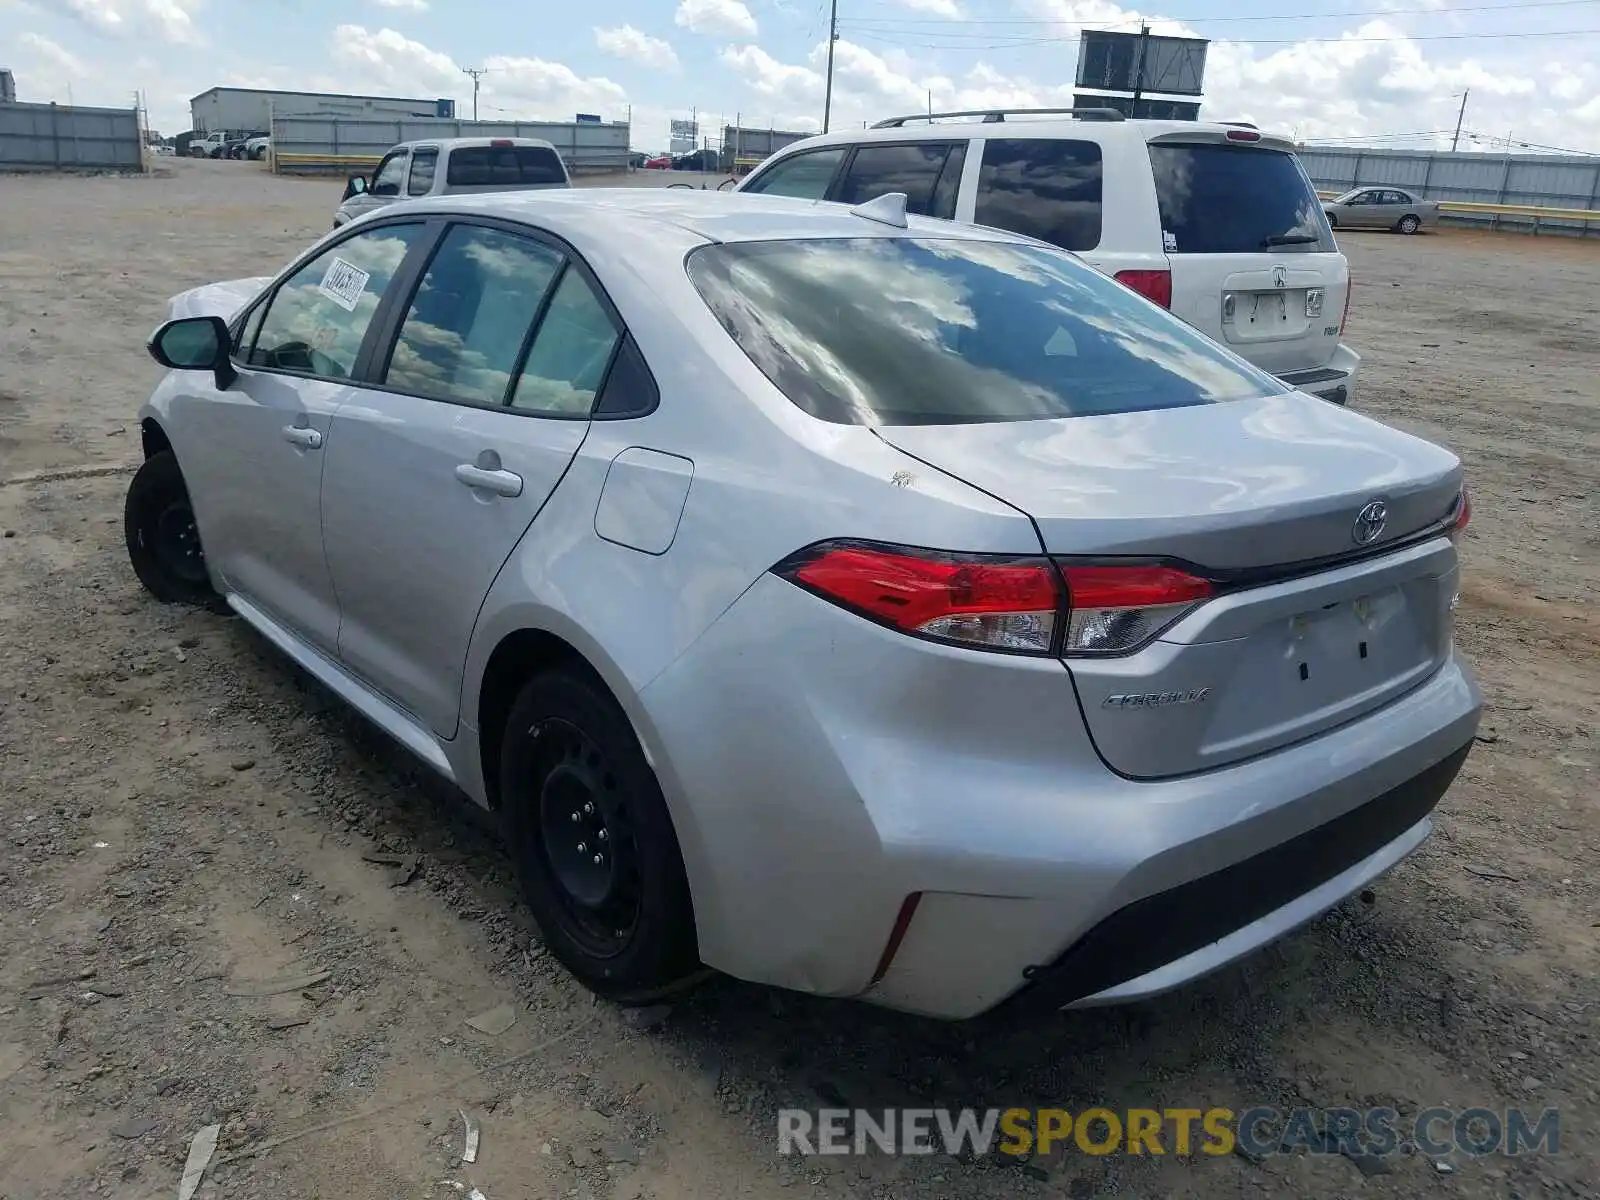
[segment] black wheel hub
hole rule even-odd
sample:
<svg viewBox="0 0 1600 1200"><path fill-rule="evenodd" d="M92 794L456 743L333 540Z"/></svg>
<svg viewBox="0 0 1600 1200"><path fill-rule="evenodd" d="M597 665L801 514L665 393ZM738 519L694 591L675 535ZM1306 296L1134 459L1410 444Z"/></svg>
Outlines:
<svg viewBox="0 0 1600 1200"><path fill-rule="evenodd" d="M638 865L625 798L615 774L593 742L579 729L563 721L551 720L538 727L538 797L539 831L543 852L572 925L571 932L597 954L615 954L625 946L639 918L639 882Z"/></svg>
<svg viewBox="0 0 1600 1200"><path fill-rule="evenodd" d="M191 583L205 583L207 576L203 552L193 512L185 501L169 505L157 515L154 527L153 549L160 564L173 577Z"/></svg>

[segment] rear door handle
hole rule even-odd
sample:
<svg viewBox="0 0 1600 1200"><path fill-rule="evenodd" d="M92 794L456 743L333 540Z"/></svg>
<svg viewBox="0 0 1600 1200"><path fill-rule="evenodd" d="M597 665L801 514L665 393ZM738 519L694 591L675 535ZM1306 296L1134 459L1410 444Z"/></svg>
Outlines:
<svg viewBox="0 0 1600 1200"><path fill-rule="evenodd" d="M303 448L312 450L320 449L323 443L323 436L321 432L312 428L300 426L288 426L283 429L283 435L286 441Z"/></svg>
<svg viewBox="0 0 1600 1200"><path fill-rule="evenodd" d="M500 496L511 498L520 497L525 483L520 475L502 469L487 469L471 464L459 464L454 469L455 479L469 488L488 491Z"/></svg>

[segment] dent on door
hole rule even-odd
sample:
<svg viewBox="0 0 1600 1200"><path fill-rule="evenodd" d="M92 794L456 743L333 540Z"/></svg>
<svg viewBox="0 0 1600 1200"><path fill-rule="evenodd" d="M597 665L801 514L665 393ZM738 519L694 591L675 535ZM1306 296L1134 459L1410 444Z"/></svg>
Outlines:
<svg viewBox="0 0 1600 1200"><path fill-rule="evenodd" d="M652 555L664 554L673 544L694 476L694 461L683 457L643 447L628 447L613 458L598 500L594 524L596 535L607 541Z"/></svg>

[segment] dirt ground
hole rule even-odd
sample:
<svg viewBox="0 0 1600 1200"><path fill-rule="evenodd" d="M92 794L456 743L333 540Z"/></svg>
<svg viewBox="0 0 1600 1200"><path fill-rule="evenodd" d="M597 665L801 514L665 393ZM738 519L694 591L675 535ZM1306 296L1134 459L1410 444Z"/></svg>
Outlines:
<svg viewBox="0 0 1600 1200"><path fill-rule="evenodd" d="M491 831L236 620L156 605L137 586L122 551L121 498L139 449L133 414L158 375L141 346L172 292L218 278L271 273L330 222L337 185L271 178L251 164L194 162L153 179L0 178L0 1009L0 1199L172 1196L194 1131L220 1122L221 1144L199 1196L395 1200L482 1192L491 1200L714 1200L804 1192L829 1197L1595 1196L1600 1193L1600 743L1600 244L1481 234L1344 236L1357 282L1348 338L1366 355L1359 409L1447 443L1465 458L1475 499L1458 636L1490 699L1483 737L1441 809L1434 839L1375 889L1244 965L1162 1000L1020 1027L989 1021L949 1026L725 981L642 1018L593 1001L542 953ZM776 1108L851 1105L1233 1106L1560 1107L1561 1153L1518 1158L1401 1156L1372 1176L1342 1157L1090 1157L1076 1152L1029 1164L944 1157L787 1160L776 1156ZM516 1019L503 1033L479 1033L465 1019L506 1004ZM478 1162L462 1165L462 1109L482 1128Z"/></svg>

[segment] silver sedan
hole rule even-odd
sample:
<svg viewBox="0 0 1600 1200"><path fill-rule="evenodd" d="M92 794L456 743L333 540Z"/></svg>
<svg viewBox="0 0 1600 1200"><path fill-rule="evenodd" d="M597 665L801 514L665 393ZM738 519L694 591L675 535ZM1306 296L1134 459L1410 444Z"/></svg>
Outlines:
<svg viewBox="0 0 1600 1200"><path fill-rule="evenodd" d="M1391 187L1366 187L1353 190L1324 205L1324 210L1335 229L1358 228L1393 230L1405 234L1413 234L1424 228L1433 228L1438 224L1439 202L1423 200L1410 191Z"/></svg>
<svg viewBox="0 0 1600 1200"><path fill-rule="evenodd" d="M274 278L211 285L178 296L149 350L170 371L140 413L145 457L126 498L127 547L137 576L160 600L227 607L502 823L545 943L591 989L627 1003L662 995L708 967L765 983L947 1017L1125 1001L1167 990L1246 955L1365 887L1417 848L1474 738L1480 695L1452 640L1458 535L1469 515L1459 460L1435 445L1289 388L1067 253L1005 232L904 216L904 196L847 207L739 194L631 190L480 195L393 205L330 234Z"/></svg>

